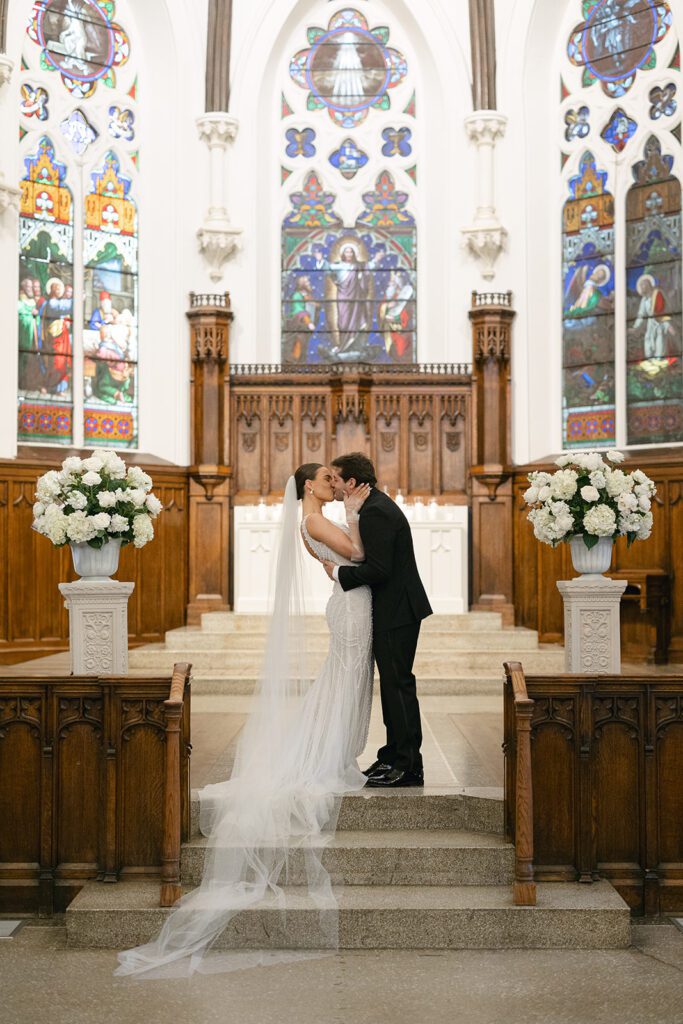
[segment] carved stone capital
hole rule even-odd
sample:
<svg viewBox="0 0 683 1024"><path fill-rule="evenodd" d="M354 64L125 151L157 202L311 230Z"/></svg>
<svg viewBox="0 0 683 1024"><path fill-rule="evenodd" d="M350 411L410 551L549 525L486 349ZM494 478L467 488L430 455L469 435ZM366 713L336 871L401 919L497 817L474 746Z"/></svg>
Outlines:
<svg viewBox="0 0 683 1024"><path fill-rule="evenodd" d="M223 278L223 264L238 251L240 244L241 229L226 224L212 223L208 220L197 232L199 249L210 268L209 275L212 281L217 282Z"/></svg>
<svg viewBox="0 0 683 1024"><path fill-rule="evenodd" d="M12 71L13 71L14 63L10 57L6 54L0 53L0 89L4 85L10 82Z"/></svg>
<svg viewBox="0 0 683 1024"><path fill-rule="evenodd" d="M494 145L496 141L504 136L508 119L496 110L481 110L474 112L465 118L465 127L469 138L478 145Z"/></svg>
<svg viewBox="0 0 683 1024"><path fill-rule="evenodd" d="M0 216L11 207L18 210L19 206L20 190L16 187L6 182L2 172L0 172Z"/></svg>
<svg viewBox="0 0 683 1024"><path fill-rule="evenodd" d="M463 245L471 255L480 262L482 278L489 280L495 276L495 264L499 256L505 249L508 233L502 225L498 224L494 226L484 227L476 225L462 229Z"/></svg>
<svg viewBox="0 0 683 1024"><path fill-rule="evenodd" d="M223 149L236 138L239 125L237 118L225 112L207 112L196 119L196 123L200 140L204 142L211 148L217 146Z"/></svg>

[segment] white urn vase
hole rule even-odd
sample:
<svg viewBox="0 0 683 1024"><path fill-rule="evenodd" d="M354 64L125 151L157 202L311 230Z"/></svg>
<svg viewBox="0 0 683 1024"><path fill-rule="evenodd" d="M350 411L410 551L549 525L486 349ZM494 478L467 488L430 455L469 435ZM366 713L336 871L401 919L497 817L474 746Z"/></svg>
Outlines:
<svg viewBox="0 0 683 1024"><path fill-rule="evenodd" d="M584 577L597 577L608 571L611 563L613 542L611 537L600 537L597 543L591 549L586 546L582 535L571 537L570 544L571 556L574 569Z"/></svg>
<svg viewBox="0 0 683 1024"><path fill-rule="evenodd" d="M113 538L104 543L101 548L94 548L86 542L70 544L75 572L84 580L101 582L108 579L117 571L119 560L121 539Z"/></svg>

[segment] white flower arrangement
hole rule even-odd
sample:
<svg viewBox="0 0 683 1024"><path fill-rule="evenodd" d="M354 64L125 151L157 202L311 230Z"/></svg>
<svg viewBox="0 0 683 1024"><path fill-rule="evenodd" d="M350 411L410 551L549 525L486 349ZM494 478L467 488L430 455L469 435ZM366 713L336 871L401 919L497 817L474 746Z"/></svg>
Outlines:
<svg viewBox="0 0 683 1024"><path fill-rule="evenodd" d="M581 535L588 549L597 544L600 537L627 536L628 547L636 540L646 540L652 531L651 502L657 491L654 484L640 469L627 474L616 466L624 460L623 454L612 449L603 453L598 451L566 452L555 459L558 470L553 473L542 471L529 473L529 486L523 497L531 508L528 514L538 540L553 546Z"/></svg>
<svg viewBox="0 0 683 1024"><path fill-rule="evenodd" d="M85 459L73 456L63 460L61 471L49 471L38 479L33 515L33 529L47 537L56 546L72 543L87 543L94 548L100 548L111 539L120 539L122 546L132 542L135 547L142 547L155 536L152 521L162 511L162 504L152 492L152 478L138 467L128 467L114 451L102 450Z"/></svg>

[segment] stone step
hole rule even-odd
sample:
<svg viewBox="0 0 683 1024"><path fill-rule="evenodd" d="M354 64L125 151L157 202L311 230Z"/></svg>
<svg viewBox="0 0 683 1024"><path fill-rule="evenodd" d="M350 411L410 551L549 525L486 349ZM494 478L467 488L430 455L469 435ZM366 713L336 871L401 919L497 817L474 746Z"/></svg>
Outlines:
<svg viewBox="0 0 683 1024"><path fill-rule="evenodd" d="M323 847L322 862L334 884L351 885L424 885L428 886L510 884L514 876L514 848L499 836L449 830L424 830L339 832ZM182 847L181 876L184 885L192 887L200 884L208 841L203 837L196 837ZM305 886L307 879L303 850L293 848L288 859L287 879L290 886Z"/></svg>
<svg viewBox="0 0 683 1024"><path fill-rule="evenodd" d="M461 614L429 616L422 624L422 632L488 631L502 629L502 618L499 613L489 612L469 612ZM214 633L231 632L251 632L263 634L267 632L269 617L265 615L237 614L233 612L212 612L201 615L201 631ZM307 617L307 632L328 632L324 615Z"/></svg>
<svg viewBox="0 0 683 1024"><path fill-rule="evenodd" d="M471 633L444 632L440 633L432 632L421 637L418 652L420 656L433 656L475 648L504 653L534 651L538 650L537 632L524 629L516 629L507 631L478 631L474 637ZM265 635L246 631L229 633L209 633L197 628L180 628L169 631L164 635L167 648L179 651L215 651L228 652L232 655L257 656L262 657L265 650ZM306 638L306 647L313 653L326 653L329 643L329 632L317 632Z"/></svg>
<svg viewBox="0 0 683 1024"><path fill-rule="evenodd" d="M236 915L220 935L214 948L233 949L311 949L320 936L320 919L338 915L338 944L340 949L546 949L550 948L599 949L628 948L631 938L629 907L606 880L593 883L542 883L537 886L537 907L513 906L511 886L346 886L337 891L339 910L325 911L315 905L304 889L288 889L286 918L270 898ZM155 938L169 910L159 907L159 882L124 881L115 885L89 881L65 911L67 944L72 947L105 948L129 948Z"/></svg>
<svg viewBox="0 0 683 1024"><path fill-rule="evenodd" d="M521 652L512 650L490 651L473 648L454 652L444 652L438 655L422 654L419 649L415 661L415 672L418 677L422 675L438 676L461 675L472 669L485 669L487 674L497 673L506 659L520 660L527 673L543 673L562 672L564 668L564 652L562 648L552 648ZM242 673L257 675L262 667L262 655L255 653L179 649L162 645L147 645L130 651L128 667L165 670L175 662L190 661L197 672L202 669L226 670L226 674ZM316 657L312 655L310 661L312 668L316 666ZM317 667L322 663L324 655L319 653Z"/></svg>
<svg viewBox="0 0 683 1024"><path fill-rule="evenodd" d="M391 791L367 790L345 796L342 800L336 832L402 832L408 830L449 830L503 836L503 790L496 788L473 788L469 789L427 786L422 789L399 789ZM199 802L197 791L193 789L191 803L191 832L193 837L199 834Z"/></svg>
<svg viewBox="0 0 683 1024"><path fill-rule="evenodd" d="M502 696L503 688L503 674L501 666L500 675L490 674L483 670L471 670L467 673L457 676L450 674L446 677L420 676L418 680L418 696ZM253 693L257 680L256 674L246 674L242 672L230 674L219 671L201 670L192 676L192 693L198 696L218 695L223 696L248 696ZM376 686L380 685L376 675Z"/></svg>

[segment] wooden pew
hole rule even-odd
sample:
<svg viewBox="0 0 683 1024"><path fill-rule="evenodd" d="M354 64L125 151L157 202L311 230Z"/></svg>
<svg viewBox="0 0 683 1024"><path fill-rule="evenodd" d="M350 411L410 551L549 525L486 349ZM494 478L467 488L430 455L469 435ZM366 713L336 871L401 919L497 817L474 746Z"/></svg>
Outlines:
<svg viewBox="0 0 683 1024"><path fill-rule="evenodd" d="M45 915L64 910L88 878L112 883L123 877L161 878L163 906L178 896L180 844L190 833L190 665L176 664L172 676L128 677L81 677L64 675L17 675L8 670L0 679L0 912L37 911Z"/></svg>
<svg viewBox="0 0 683 1024"><path fill-rule="evenodd" d="M533 864L531 877L537 881L609 879L635 912L648 915L683 911L683 675L551 676L525 676L519 662L506 663L504 728L506 833L516 845L518 866L525 863L519 845L527 805L533 806ZM519 778L517 765L527 739L516 710L523 683L530 706L530 772Z"/></svg>

